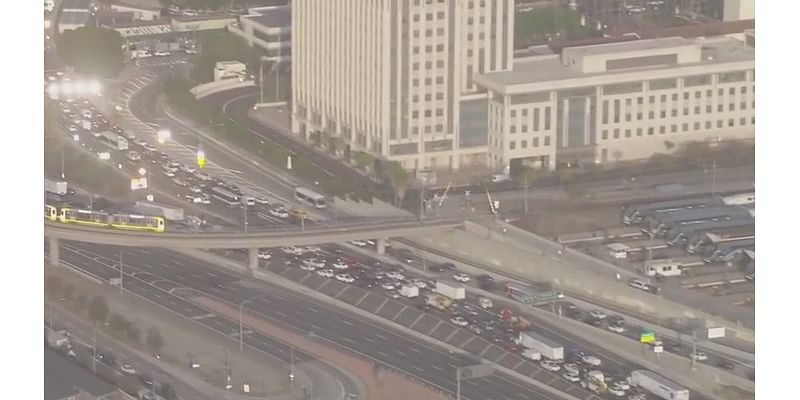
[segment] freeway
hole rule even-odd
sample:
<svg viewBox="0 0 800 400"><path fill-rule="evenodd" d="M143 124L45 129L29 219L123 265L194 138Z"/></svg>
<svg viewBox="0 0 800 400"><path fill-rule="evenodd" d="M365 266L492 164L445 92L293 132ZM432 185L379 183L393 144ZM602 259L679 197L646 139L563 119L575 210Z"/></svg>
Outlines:
<svg viewBox="0 0 800 400"><path fill-rule="evenodd" d="M376 220L353 224L337 224L315 225L303 230L296 226L291 226L247 233L154 233L79 226L47 221L45 225L45 236L54 239L59 239L125 246L147 246L197 248L211 249L244 248L248 249L294 245L306 245L378 238L411 236L452 229L463 225L463 221L455 219L439 219L420 221L405 219L401 220Z"/></svg>
<svg viewBox="0 0 800 400"><path fill-rule="evenodd" d="M299 296L282 288L265 283L254 284L207 262L160 249L137 249L125 250L125 288L179 312L201 315L209 313L191 302L191 298L201 295L239 304L245 299L262 296L248 304L248 309L258 312L275 322L295 330L324 338L344 348L366 356L450 392L455 392L455 368L473 364L477 361L472 357L446 351L434 346L408 338L392 329L383 328L325 304ZM555 399L551 393L526 385L500 373L486 377L465 381L462 385L462 398L474 400ZM113 247L72 243L64 243L62 250L66 265L109 279L118 276L119 272L113 267L120 251ZM246 337L248 345L267 350L272 347L282 347L267 337ZM230 324L216 315L198 321L231 333ZM580 389L572 388L571 393L586 396Z"/></svg>

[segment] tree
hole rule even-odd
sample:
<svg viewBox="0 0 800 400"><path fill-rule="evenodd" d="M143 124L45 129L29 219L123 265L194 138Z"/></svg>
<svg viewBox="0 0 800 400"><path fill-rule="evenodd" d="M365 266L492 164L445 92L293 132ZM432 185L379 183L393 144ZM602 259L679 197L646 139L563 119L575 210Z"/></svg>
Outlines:
<svg viewBox="0 0 800 400"><path fill-rule="evenodd" d="M119 333L125 332L128 328L130 326L130 322L125 318L121 315L117 313L113 313L110 317L109 322L111 329Z"/></svg>
<svg viewBox="0 0 800 400"><path fill-rule="evenodd" d="M71 30L67 30L58 37L57 46L58 55L64 63L74 68L76 72L105 78L115 77L124 67L124 58L122 50L123 40L120 34L114 30L91 26L87 26Z"/></svg>
<svg viewBox="0 0 800 400"><path fill-rule="evenodd" d="M398 161L390 161L388 164L388 175L394 190L394 194L396 205L400 206L405 196L405 192L409 177L408 173Z"/></svg>
<svg viewBox="0 0 800 400"><path fill-rule="evenodd" d="M49 296L53 298L58 297L63 287L63 281L61 277L57 276L49 276L45 281L45 288L46 292Z"/></svg>
<svg viewBox="0 0 800 400"><path fill-rule="evenodd" d="M374 157L368 153L359 151L355 151L357 152L353 152L353 158L358 168L366 171L374 165Z"/></svg>
<svg viewBox="0 0 800 400"><path fill-rule="evenodd" d="M89 315L91 319L97 322L105 322L109 312L109 308L107 302L103 296L96 296L92 298L89 304Z"/></svg>
<svg viewBox="0 0 800 400"><path fill-rule="evenodd" d="M671 150L675 148L675 143L671 141L667 140L668 141L664 141L664 145L666 150Z"/></svg>
<svg viewBox="0 0 800 400"><path fill-rule="evenodd" d="M528 188L538 177L538 171L531 167L525 166L518 176L521 181L523 186L524 192L524 213L527 214L529 209L528 204Z"/></svg>
<svg viewBox="0 0 800 400"><path fill-rule="evenodd" d="M164 340L161 335L158 329L154 326L149 329L145 340L147 345L150 349L154 351L158 351L162 348L164 344Z"/></svg>

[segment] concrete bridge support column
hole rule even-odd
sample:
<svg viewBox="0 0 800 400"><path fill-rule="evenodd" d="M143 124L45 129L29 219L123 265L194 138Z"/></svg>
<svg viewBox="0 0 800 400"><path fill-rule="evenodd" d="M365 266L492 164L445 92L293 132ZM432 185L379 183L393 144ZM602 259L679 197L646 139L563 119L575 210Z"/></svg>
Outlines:
<svg viewBox="0 0 800 400"><path fill-rule="evenodd" d="M258 258L259 248L251 248L248 250L249 262L249 268L251 271L255 271L258 267L259 258L258 260Z"/></svg>
<svg viewBox="0 0 800 400"><path fill-rule="evenodd" d="M58 266L60 261L59 256L60 247L59 239L54 237L49 237L49 258L51 266Z"/></svg>
<svg viewBox="0 0 800 400"><path fill-rule="evenodd" d="M386 238L379 238L376 245L377 249L377 254L380 255L385 255L386 242Z"/></svg>

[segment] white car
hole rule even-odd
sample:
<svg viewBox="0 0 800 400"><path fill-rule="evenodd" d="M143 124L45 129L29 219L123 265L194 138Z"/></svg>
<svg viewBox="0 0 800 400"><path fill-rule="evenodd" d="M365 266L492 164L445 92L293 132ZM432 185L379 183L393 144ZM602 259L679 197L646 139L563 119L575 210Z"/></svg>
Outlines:
<svg viewBox="0 0 800 400"><path fill-rule="evenodd" d="M170 56L171 54L170 52L164 51L157 51L153 53L153 54L158 57L163 57Z"/></svg>
<svg viewBox="0 0 800 400"><path fill-rule="evenodd" d="M386 277L396 280L405 280L405 277L401 272L397 271L390 271L386 273Z"/></svg>
<svg viewBox="0 0 800 400"><path fill-rule="evenodd" d="M190 195L186 195L185 198L191 203L197 204L201 204L202 202L202 198L197 196Z"/></svg>
<svg viewBox="0 0 800 400"><path fill-rule="evenodd" d="M412 281L415 286L420 289L424 289L427 288L427 284L424 280L420 279L415 279Z"/></svg>
<svg viewBox="0 0 800 400"><path fill-rule="evenodd" d="M303 250L295 246L289 246L287 247L281 247L281 251L289 255L299 255L303 254Z"/></svg>
<svg viewBox="0 0 800 400"><path fill-rule="evenodd" d="M186 54L190 54L193 55L198 53L196 49L186 49L184 50Z"/></svg>
<svg viewBox="0 0 800 400"><path fill-rule="evenodd" d="M345 270L349 268L349 267L347 264L340 260L339 260L332 264L332 266L333 268L339 270Z"/></svg>
<svg viewBox="0 0 800 400"><path fill-rule="evenodd" d="M690 358L696 361L705 361L708 359L706 354L702 352L694 352L690 354Z"/></svg>
<svg viewBox="0 0 800 400"><path fill-rule="evenodd" d="M602 362L599 358L589 355L585 355L581 356L581 361L586 364L593 366L598 366L602 364Z"/></svg>
<svg viewBox="0 0 800 400"><path fill-rule="evenodd" d="M396 289L395 284L391 282L384 282L386 283L382 283L381 286L383 289L391 291Z"/></svg>
<svg viewBox="0 0 800 400"><path fill-rule="evenodd" d="M136 375L136 371L134 367L132 365L125 363L120 366L120 371L126 374L131 375Z"/></svg>
<svg viewBox="0 0 800 400"><path fill-rule="evenodd" d="M570 372L563 372L562 377L566 380L570 382L578 382L580 381L580 377L578 374L574 374Z"/></svg>
<svg viewBox="0 0 800 400"><path fill-rule="evenodd" d="M313 272L317 269L316 268L315 266L304 263L300 266L301 270L303 270L309 272Z"/></svg>
<svg viewBox="0 0 800 400"><path fill-rule="evenodd" d="M304 251L308 252L317 253L321 252L323 250L319 247L315 246L305 246Z"/></svg>
<svg viewBox="0 0 800 400"><path fill-rule="evenodd" d="M260 259L269 260L271 257L271 253L268 251L264 250L260 250L258 253L258 258Z"/></svg>
<svg viewBox="0 0 800 400"><path fill-rule="evenodd" d="M453 279L460 282L464 282L465 283L470 281L472 279L471 278L468 274L464 273L458 273L453 275Z"/></svg>
<svg viewBox="0 0 800 400"><path fill-rule="evenodd" d="M163 172L165 176L166 176L170 178L174 178L176 176L174 171L169 170L164 170Z"/></svg>
<svg viewBox="0 0 800 400"><path fill-rule="evenodd" d="M259 197L255 199L256 203L262 205L269 205L270 203L268 199L264 197Z"/></svg>
<svg viewBox="0 0 800 400"><path fill-rule="evenodd" d="M617 397L622 397L626 395L626 391L618 388L616 387L610 387L607 389L608 393L609 393Z"/></svg>
<svg viewBox="0 0 800 400"><path fill-rule="evenodd" d="M367 242L366 242L362 240L355 240L348 242L351 244L359 247L363 247L367 246Z"/></svg>
<svg viewBox="0 0 800 400"><path fill-rule="evenodd" d="M326 266L324 262L320 260L316 259L307 259L302 261L302 263L306 265L310 265L316 268L323 268Z"/></svg>
<svg viewBox="0 0 800 400"><path fill-rule="evenodd" d="M630 390L631 386L630 385L627 381L623 380L618 380L620 381L615 381L612 386L619 389L624 390Z"/></svg>
<svg viewBox="0 0 800 400"><path fill-rule="evenodd" d="M460 316L457 316L450 319L450 322L458 326L463 327L467 326L469 324L468 323L464 318Z"/></svg>
<svg viewBox="0 0 800 400"><path fill-rule="evenodd" d="M648 283L644 281L639 279L633 278L628 283L629 286L637 289L645 291L649 291L650 290L649 285Z"/></svg>
<svg viewBox="0 0 800 400"><path fill-rule="evenodd" d="M398 292L396 291L392 291L386 294L393 299L398 299L400 296Z"/></svg>
<svg viewBox="0 0 800 400"><path fill-rule="evenodd" d="M189 189L191 193L193 193L198 194L202 192L202 189L199 187L193 186Z"/></svg>
<svg viewBox="0 0 800 400"><path fill-rule="evenodd" d="M540 362L540 366L546 370L553 372L557 372L561 369L560 365L550 360L543 360Z"/></svg>
<svg viewBox="0 0 800 400"><path fill-rule="evenodd" d="M591 317L601 320L607 318L607 317L606 313L600 310L593 310L589 313Z"/></svg>
<svg viewBox="0 0 800 400"><path fill-rule="evenodd" d="M332 269L320 269L316 271L317 275L327 278L332 278L334 277L334 273Z"/></svg>
<svg viewBox="0 0 800 400"><path fill-rule="evenodd" d="M632 394L628 396L627 400L646 400L648 399L646 395L643 393L640 393L636 394Z"/></svg>
<svg viewBox="0 0 800 400"><path fill-rule="evenodd" d="M621 334L625 332L625 328L624 326L620 324L618 325L614 324L611 324L606 328L610 331L616 333Z"/></svg>
<svg viewBox="0 0 800 400"><path fill-rule="evenodd" d="M74 126L69 126L68 130L72 133L77 133L78 131L78 127L73 125Z"/></svg>
<svg viewBox="0 0 800 400"><path fill-rule="evenodd" d="M274 217L284 219L288 218L289 216L288 212L284 209L271 209L267 212Z"/></svg>
<svg viewBox="0 0 800 400"><path fill-rule="evenodd" d="M338 274L334 276L338 281L346 283L353 283L355 280L351 275L347 274Z"/></svg>
<svg viewBox="0 0 800 400"><path fill-rule="evenodd" d="M574 375L580 375L580 368L577 364L573 363L566 363L562 365L565 372Z"/></svg>
<svg viewBox="0 0 800 400"><path fill-rule="evenodd" d="M210 198L208 195L203 195L201 196L202 204L207 205L211 203Z"/></svg>

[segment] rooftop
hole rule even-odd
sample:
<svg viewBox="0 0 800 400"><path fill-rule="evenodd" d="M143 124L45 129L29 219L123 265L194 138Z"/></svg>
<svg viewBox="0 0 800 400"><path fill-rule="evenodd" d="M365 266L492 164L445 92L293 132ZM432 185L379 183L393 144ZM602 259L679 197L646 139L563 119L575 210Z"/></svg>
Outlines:
<svg viewBox="0 0 800 400"><path fill-rule="evenodd" d="M137 1L131 1L133 0L125 1L115 0L110 3L111 6L118 6L138 9L143 10L155 11L159 11L163 8L158 4L149 4L146 2L142 2L141 0Z"/></svg>
<svg viewBox="0 0 800 400"><path fill-rule="evenodd" d="M81 12L64 11L60 13L58 20L59 24L68 25L82 25L87 23L90 17L89 13Z"/></svg>
<svg viewBox="0 0 800 400"><path fill-rule="evenodd" d="M64 0L62 8L65 10L70 9L77 9L88 10L90 5L90 0Z"/></svg>
<svg viewBox="0 0 800 400"><path fill-rule="evenodd" d="M754 49L735 39L724 37L693 40L673 37L649 40L639 40L627 42L569 48L573 51L585 52L587 54L611 54L615 52L621 53L639 50L656 49L694 44L701 47L701 57L699 62L682 64L646 66L620 69L597 73L583 73L577 70L566 67L562 64L561 57L557 55L531 57L515 60L512 70L479 75L476 80L481 83L485 83L492 86L508 88L510 86L588 78L596 76L611 76L635 72L656 71L679 67L711 65L755 60L755 53Z"/></svg>
<svg viewBox="0 0 800 400"><path fill-rule="evenodd" d="M291 12L289 7L275 7L268 10L259 10L259 14L244 16L241 18L247 18L263 26L271 28L280 28L289 27L291 24Z"/></svg>
<svg viewBox="0 0 800 400"><path fill-rule="evenodd" d="M225 14L204 14L206 15L190 16L175 16L171 18L175 21L184 22L201 21L210 20L214 20L227 19L234 20L237 18L233 15Z"/></svg>
<svg viewBox="0 0 800 400"><path fill-rule="evenodd" d="M116 391L118 389L110 385L88 371L74 364L61 355L52 350L45 348L44 355L44 382L45 400L61 399L75 393L79 390L84 391L95 397L100 397Z"/></svg>
<svg viewBox="0 0 800 400"><path fill-rule="evenodd" d="M614 37L633 36L642 39L647 39L679 36L686 38L721 36L730 34L741 33L748 29L755 29L755 19L750 20L744 20L724 22L716 22L700 24L690 24L678 26L662 28L641 29L631 28L613 28L605 34Z"/></svg>

